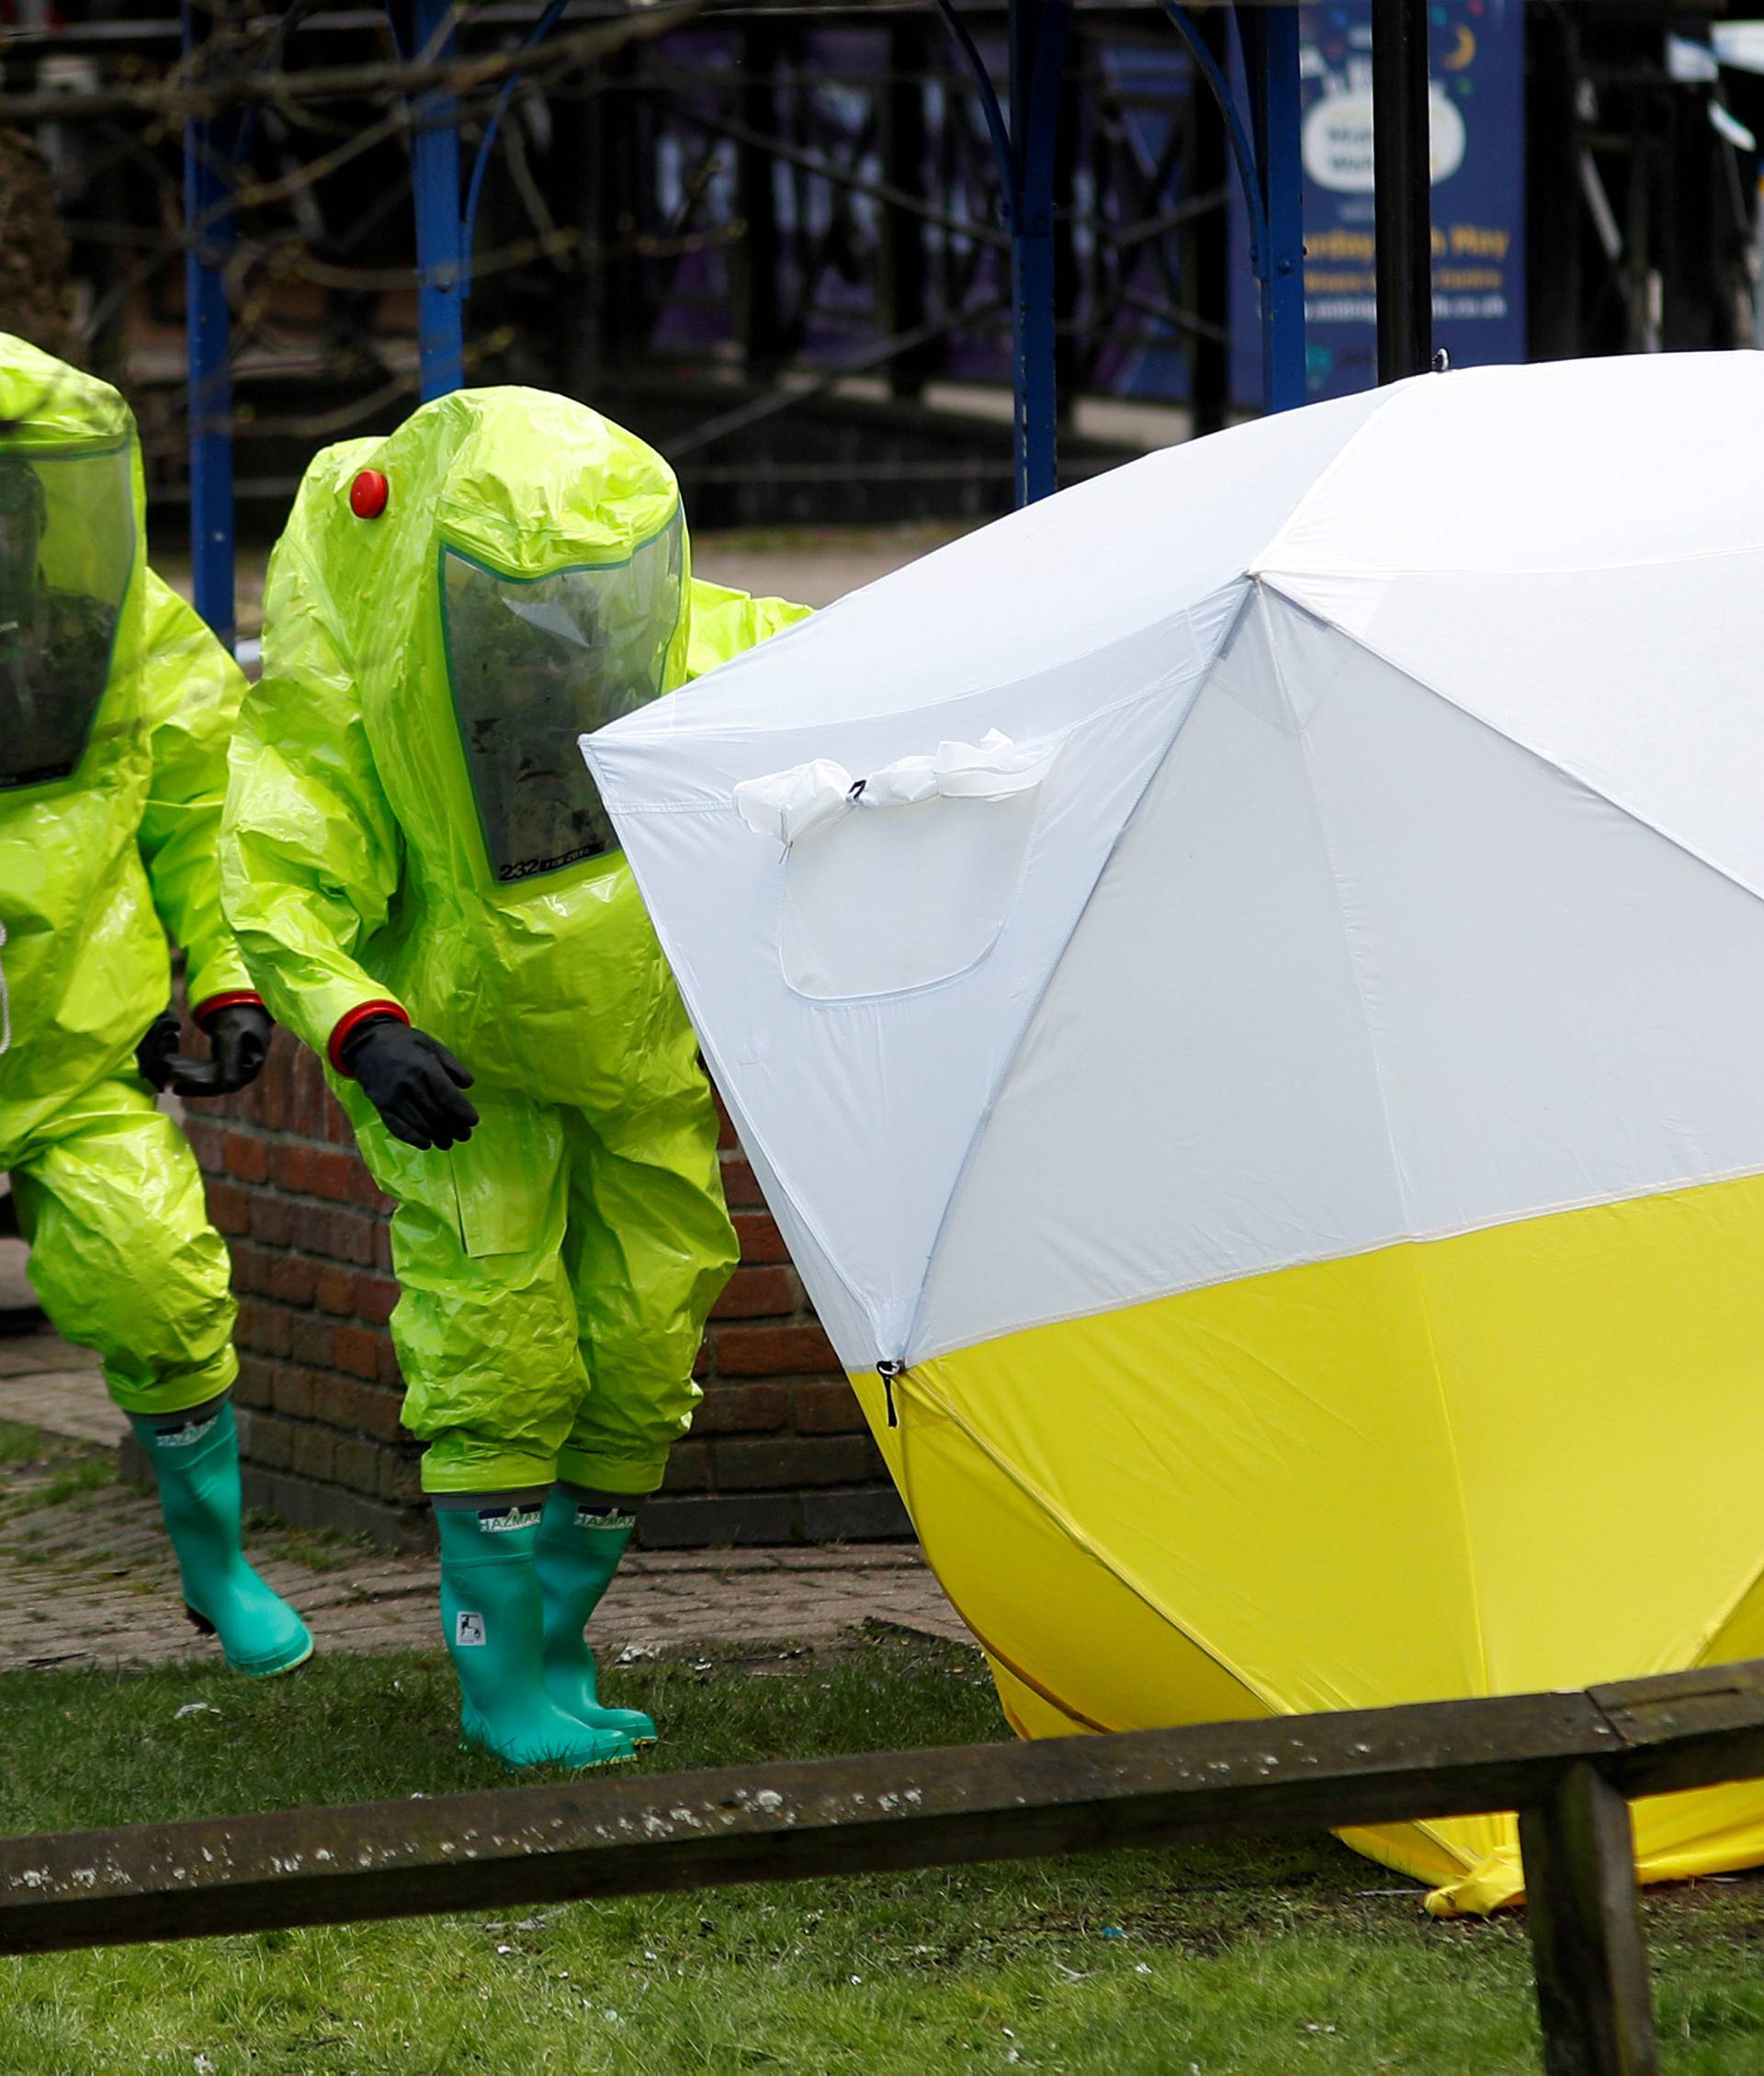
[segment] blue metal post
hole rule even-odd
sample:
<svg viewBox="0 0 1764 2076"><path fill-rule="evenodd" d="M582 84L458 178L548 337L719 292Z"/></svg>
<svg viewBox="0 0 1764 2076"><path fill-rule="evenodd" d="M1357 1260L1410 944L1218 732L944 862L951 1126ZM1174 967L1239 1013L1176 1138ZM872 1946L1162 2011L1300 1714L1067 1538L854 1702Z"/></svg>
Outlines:
<svg viewBox="0 0 1764 2076"><path fill-rule="evenodd" d="M421 392L424 401L461 387L464 378L461 211L456 97L440 87L424 92L417 101L413 156L419 283L419 347ZM445 62L455 54L451 0L413 0L414 56L426 62Z"/></svg>
<svg viewBox="0 0 1764 2076"><path fill-rule="evenodd" d="M1239 7L1238 17L1250 84L1266 243L1261 257L1263 408L1273 412L1304 404L1306 396L1304 316L1299 11L1296 5Z"/></svg>
<svg viewBox="0 0 1764 2076"><path fill-rule="evenodd" d="M233 491L229 315L223 269L234 232L229 196L237 135L237 118L224 115L191 120L185 132L186 284L193 584L196 609L230 649L235 631ZM198 0L183 0L182 43L187 55L194 54L200 41L197 15Z"/></svg>
<svg viewBox="0 0 1764 2076"><path fill-rule="evenodd" d="M1070 15L1069 0L1012 0L1009 17L1009 88L1015 196L1011 212L1016 496L1019 507L1035 502L1057 489L1054 178L1061 82Z"/></svg>

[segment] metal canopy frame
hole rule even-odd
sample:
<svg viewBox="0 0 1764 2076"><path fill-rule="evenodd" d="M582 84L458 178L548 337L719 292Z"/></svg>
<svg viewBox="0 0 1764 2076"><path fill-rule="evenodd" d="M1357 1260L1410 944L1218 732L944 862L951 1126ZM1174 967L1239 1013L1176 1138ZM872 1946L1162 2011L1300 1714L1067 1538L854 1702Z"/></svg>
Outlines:
<svg viewBox="0 0 1764 2076"><path fill-rule="evenodd" d="M973 75L999 168L1001 213L1010 247L1015 484L1019 506L1037 501L1057 488L1055 182L1064 66L1075 0L1007 0L1007 78L1003 101L956 0L933 0ZM1227 66L1179 0L1158 0L1221 108L1249 214L1253 269L1260 288L1264 407L1284 411L1306 396L1298 0L1221 0L1216 11L1229 19L1250 105L1239 107ZM187 273L194 576L198 611L229 641L234 629L232 476L225 270L231 230L228 174L239 141L236 118L193 121L186 132ZM1431 358L1426 0L1373 0L1379 371L1384 381L1425 369ZM497 98L462 199L457 102L444 87L425 90L412 111L421 393L425 401L461 386L472 220L496 130L519 81L512 75ZM404 50L431 62L453 55L459 9L455 0L387 0ZM196 0L184 0L182 37L192 68L208 55L198 30ZM561 18L569 0L549 0L523 48L535 47Z"/></svg>

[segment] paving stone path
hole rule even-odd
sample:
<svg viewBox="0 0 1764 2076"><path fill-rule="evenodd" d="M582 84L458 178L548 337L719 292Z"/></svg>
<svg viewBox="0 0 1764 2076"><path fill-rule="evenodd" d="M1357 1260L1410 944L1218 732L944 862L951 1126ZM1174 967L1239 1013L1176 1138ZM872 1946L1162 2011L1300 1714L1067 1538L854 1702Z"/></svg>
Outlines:
<svg viewBox="0 0 1764 2076"><path fill-rule="evenodd" d="M0 1339L0 1419L39 1430L40 1438L0 1451L0 1672L56 1664L111 1668L213 1654L185 1619L155 1502L113 1475L114 1449L123 1424L106 1396L92 1358L46 1333ZM626 1562L594 1624L603 1650L676 1653L713 1644L830 1643L867 1621L964 1643L969 1637L915 1550L882 1546L640 1553ZM372 1651L439 1647L434 1562L424 1557L385 1555L299 1531L268 1527L253 1537L252 1552L268 1581L301 1608L321 1649ZM9 1265L0 1250L0 1285Z"/></svg>

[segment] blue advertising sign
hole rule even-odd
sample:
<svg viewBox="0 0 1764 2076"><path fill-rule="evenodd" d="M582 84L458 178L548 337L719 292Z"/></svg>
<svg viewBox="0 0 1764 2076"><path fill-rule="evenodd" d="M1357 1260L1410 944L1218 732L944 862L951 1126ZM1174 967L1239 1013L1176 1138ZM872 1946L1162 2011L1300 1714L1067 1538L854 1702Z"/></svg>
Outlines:
<svg viewBox="0 0 1764 2076"><path fill-rule="evenodd" d="M1429 7L1434 336L1456 367L1525 359L1525 317L1523 0L1431 0ZM1370 0L1336 0L1301 9L1306 321L1308 395L1315 401L1374 386L1376 356ZM1247 270L1247 224L1236 235L1246 259L1233 300L1233 388L1241 404L1261 401L1256 292Z"/></svg>
<svg viewBox="0 0 1764 2076"><path fill-rule="evenodd" d="M1523 360L1525 354L1523 0L1432 0L1429 7L1434 333L1454 366ZM1376 380L1370 18L1367 0L1303 8L1302 86L1307 388L1313 399L1370 388Z"/></svg>

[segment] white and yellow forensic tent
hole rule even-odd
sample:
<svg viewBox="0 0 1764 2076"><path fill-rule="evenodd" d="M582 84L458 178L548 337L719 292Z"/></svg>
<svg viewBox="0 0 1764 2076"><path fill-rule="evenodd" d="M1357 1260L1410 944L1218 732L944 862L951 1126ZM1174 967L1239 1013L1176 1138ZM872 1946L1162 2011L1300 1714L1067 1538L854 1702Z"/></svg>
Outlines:
<svg viewBox="0 0 1764 2076"><path fill-rule="evenodd" d="M1430 376L1163 451L985 527L584 743L749 1154L943 1583L989 1653L1011 1721L1034 1736L1566 1687L1764 1653L1764 355L1631 358ZM1354 1833L1353 1844L1438 1887L1437 1910L1491 1909L1521 1892L1514 1825L1491 1819ZM1638 1807L1641 1870L1658 1879L1764 1861L1764 1785Z"/></svg>

